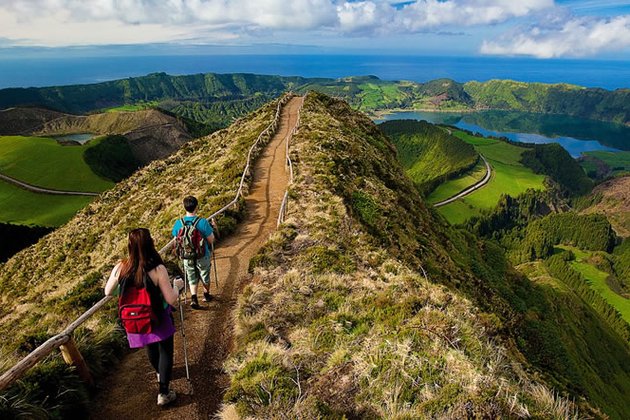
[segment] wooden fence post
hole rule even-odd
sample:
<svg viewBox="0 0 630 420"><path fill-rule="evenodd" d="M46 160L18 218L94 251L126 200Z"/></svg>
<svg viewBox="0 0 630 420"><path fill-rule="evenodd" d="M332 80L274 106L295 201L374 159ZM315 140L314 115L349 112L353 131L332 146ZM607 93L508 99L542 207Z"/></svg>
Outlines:
<svg viewBox="0 0 630 420"><path fill-rule="evenodd" d="M77 348L75 342L71 336L68 341L60 346L60 349L64 360L67 364L75 366L77 370L79 377L86 383L93 386L94 382L93 379L89 371L89 369L84 359L81 354Z"/></svg>

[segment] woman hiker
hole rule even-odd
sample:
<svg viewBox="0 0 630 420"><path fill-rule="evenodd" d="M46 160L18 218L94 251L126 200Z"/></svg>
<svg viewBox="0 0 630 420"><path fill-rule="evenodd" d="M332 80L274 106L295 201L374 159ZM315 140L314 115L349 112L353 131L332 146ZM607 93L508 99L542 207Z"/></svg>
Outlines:
<svg viewBox="0 0 630 420"><path fill-rule="evenodd" d="M170 305L175 305L185 282L180 278L175 278L174 285L170 284L167 271L159 254L155 248L153 240L148 229L138 228L130 232L128 238L128 258L121 261L114 267L105 287L105 294L109 296L120 293L119 312L131 348L145 347L151 364L156 371L159 384L158 405L163 406L175 400L176 393L168 388L172 373L174 345L173 338L175 331Z"/></svg>

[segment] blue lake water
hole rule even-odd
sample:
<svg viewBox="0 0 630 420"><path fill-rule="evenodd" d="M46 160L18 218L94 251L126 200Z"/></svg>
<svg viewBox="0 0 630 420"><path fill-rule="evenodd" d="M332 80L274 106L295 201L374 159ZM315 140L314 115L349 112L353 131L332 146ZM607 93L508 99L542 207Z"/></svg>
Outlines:
<svg viewBox="0 0 630 420"><path fill-rule="evenodd" d="M417 112L398 112L385 115L379 122L387 120L404 119L424 120L433 123L451 125L487 136L506 137L513 141L538 144L545 143L559 143L574 157L579 157L583 152L592 151L611 151L630 150L630 128L619 124L588 120L562 115L539 114L513 111L482 111L471 113Z"/></svg>
<svg viewBox="0 0 630 420"><path fill-rule="evenodd" d="M53 136L53 138L59 142L67 141L71 141L76 142L80 144L84 144L95 137L96 135L88 133L84 133L80 134L72 134L60 136Z"/></svg>
<svg viewBox="0 0 630 420"><path fill-rule="evenodd" d="M152 72L165 72L175 75L211 72L222 73L242 72L273 75L335 78L359 75L375 75L384 80L408 80L423 82L439 78L450 78L462 83L471 80L485 81L491 79L510 79L528 82L571 83L583 86L610 89L630 87L630 64L626 61L562 59L545 60L525 58L479 57L450 57L363 55L167 55L161 56L100 57L34 58L0 58L0 88L78 84L92 83L129 77L145 75Z"/></svg>

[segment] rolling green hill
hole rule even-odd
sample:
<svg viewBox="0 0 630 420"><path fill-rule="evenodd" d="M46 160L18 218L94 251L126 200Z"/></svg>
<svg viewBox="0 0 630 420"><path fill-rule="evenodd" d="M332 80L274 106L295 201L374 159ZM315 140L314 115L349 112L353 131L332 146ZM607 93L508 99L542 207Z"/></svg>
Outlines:
<svg viewBox="0 0 630 420"><path fill-rule="evenodd" d="M276 105L272 103L231 126L210 136L191 141L167 159L152 162L95 199L67 223L32 246L20 252L0 266L0 337L12 337L0 345L0 370L4 370L75 318L103 296L102 282L113 266L125 253L127 232L138 226L149 227L157 244L165 244L170 238L170 225L181 213L181 197L192 193L200 199L200 211L207 214L229 203L237 189L249 146L274 118ZM28 416L30 406L19 403L26 401L45 408L53 418L84 417L88 394L72 372L66 367L58 353L53 353L46 363L40 364L25 377L21 384L0 395L0 418L14 418L19 413ZM126 341L117 329L115 304L97 314L76 336L80 350L96 377L104 374L121 354ZM240 207L231 211L219 221L222 232L229 233L244 210ZM191 165L199 169L191 172Z"/></svg>
<svg viewBox="0 0 630 420"><path fill-rule="evenodd" d="M498 245L446 224L428 208L397 160L394 146L370 120L341 101L311 92L305 100L300 125L290 148L296 171L287 218L250 264L255 280L245 287L235 312L235 346L225 369L231 380L224 400L243 417L271 418L279 413L291 418L512 418L516 417L559 418L605 414L614 419L628 418L627 396L630 392L630 347L570 288L532 281L515 271ZM67 224L0 266L0 335L14 337L1 348L0 363L6 367L101 297L103 278L124 252L126 231L139 225L151 228L157 243L164 243L179 212L181 196L192 193L200 198L201 212L208 213L232 199L248 146L271 120L276 107L273 102L224 130L190 142L167 159L153 162L94 201ZM34 369L21 388L15 387L0 397L0 411L13 401L24 401L55 408L58 418L78 413L86 402L74 375L54 357ZM99 312L79 333L78 347L98 373L107 369L122 345L120 333L114 332L115 310ZM219 223L234 226L239 213ZM193 174L188 169L192 162L201 169Z"/></svg>
<svg viewBox="0 0 630 420"><path fill-rule="evenodd" d="M528 111L542 113L563 114L598 120L611 121L623 124L630 124L630 89L619 89L612 91L596 88L584 88L579 86L564 84L527 83L508 80L491 80L486 82L468 82L464 84L464 90L472 98L477 108L507 109Z"/></svg>
<svg viewBox="0 0 630 420"><path fill-rule="evenodd" d="M395 120L380 124L379 128L391 139L397 150L399 160L409 176L424 194L428 194L438 185L449 179L453 178L475 166L480 158L473 147L450 134L446 130L423 121L407 120Z"/></svg>
<svg viewBox="0 0 630 420"><path fill-rule="evenodd" d="M466 232L445 226L432 216L395 160L386 139L373 130L368 120L352 112L342 103L320 95L308 95L302 115L302 126L291 143L298 176L286 224L271 238L254 262L255 282L245 290L237 312L237 351L228 364L232 382L226 397L242 416L266 417L282 411L292 417L420 418L443 417L516 417L518 413L508 411L492 389L497 384L491 373L474 391L465 385L469 378L490 373L478 363L491 353L521 360L560 389L583 395L614 419L628 416L624 397L630 389L629 347L575 292L556 281L554 285L533 282L512 270L499 247L490 242L480 243ZM474 325L466 325L462 314L473 314L500 346L487 348ZM531 395L527 407L530 417L571 417L570 413L554 413L536 405L541 401ZM466 296L477 309L468 311L459 297ZM509 371L504 371L505 386L510 387ZM524 377L519 389L527 393ZM507 350L498 343L512 343ZM259 393L262 384L269 394ZM459 368L449 367L455 359ZM518 401L522 394L513 389Z"/></svg>
<svg viewBox="0 0 630 420"><path fill-rule="evenodd" d="M521 158L521 162L526 166L532 169L538 174L545 174L558 184L559 188L568 194L573 196L586 194L590 192L593 186L593 182L588 177L581 167L567 152L562 146L556 143L538 144L532 146L522 153Z"/></svg>
<svg viewBox="0 0 630 420"><path fill-rule="evenodd" d="M474 147L476 151L486 157L492 168L493 174L488 184L467 196L439 208L438 211L450 222L456 224L463 223L472 216L479 215L482 210L488 210L493 208L499 203L501 196L506 194L515 197L530 189L540 190L544 189L544 175L537 174L521 162L522 156L528 149L497 139L475 136L460 130L453 130L454 135ZM462 183L458 179L445 183ZM434 201L435 197L429 196L428 201Z"/></svg>
<svg viewBox="0 0 630 420"><path fill-rule="evenodd" d="M91 142L84 146L79 145L63 146L53 138L10 136L0 136L0 173L4 174L37 186L59 190L100 192L113 187L113 183L95 174L83 158L84 152L90 148L95 146L101 141Z"/></svg>
<svg viewBox="0 0 630 420"><path fill-rule="evenodd" d="M62 225L74 216L78 210L84 208L94 197L80 196L69 196L42 194L27 191L12 184L0 180L0 214L2 215L1 222L21 225L55 227Z"/></svg>
<svg viewBox="0 0 630 420"><path fill-rule="evenodd" d="M150 75L94 84L37 88L13 88L0 90L0 109L28 105L41 106L72 113L84 113L113 108L133 110L154 106L163 108L205 123L223 126L288 90L303 92L314 90L346 100L356 109L368 112L398 109L464 110L469 109L498 109L563 114L624 124L630 123L630 88L611 91L561 84L526 83L507 80L459 83L449 79L439 79L423 83L404 81L383 81L374 76L358 76L335 79L292 77L246 74L217 74L211 73L182 76L171 76L164 73L155 73Z"/></svg>

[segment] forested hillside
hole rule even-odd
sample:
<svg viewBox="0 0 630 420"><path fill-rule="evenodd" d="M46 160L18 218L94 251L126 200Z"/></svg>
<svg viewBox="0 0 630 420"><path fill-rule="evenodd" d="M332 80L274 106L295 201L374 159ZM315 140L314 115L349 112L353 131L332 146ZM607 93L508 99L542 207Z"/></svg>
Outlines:
<svg viewBox="0 0 630 420"><path fill-rule="evenodd" d="M527 111L545 113L563 114L598 120L611 121L623 124L630 124L630 89L619 89L612 91L596 88L584 88L579 86L564 84L527 83L508 80L492 80L485 82L468 82L464 84L464 90L473 100L477 108L485 108Z"/></svg>
<svg viewBox="0 0 630 420"><path fill-rule="evenodd" d="M438 185L458 175L474 166L477 162L479 157L472 145L466 143L449 133L447 129L435 126L424 121L408 120L396 120L383 123L378 126L391 140L396 147L398 158L409 176L418 186L425 196Z"/></svg>
<svg viewBox="0 0 630 420"><path fill-rule="evenodd" d="M133 106L139 103L141 107L160 107L201 122L223 126L288 90L303 92L314 90L346 100L353 108L366 112L400 109L453 110L492 109L513 110L563 114L624 124L630 123L630 88L612 91L561 84L526 83L507 80L459 83L449 79L439 79L422 83L407 81L385 81L373 76L359 76L336 79L292 77L246 74L218 74L210 73L181 76L171 76L164 73L155 73L150 75L94 84L35 88L13 88L0 90L0 109L18 106L41 106L64 112L83 113L112 108Z"/></svg>

